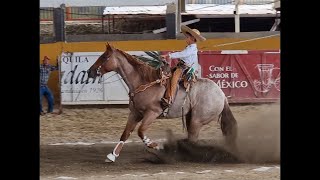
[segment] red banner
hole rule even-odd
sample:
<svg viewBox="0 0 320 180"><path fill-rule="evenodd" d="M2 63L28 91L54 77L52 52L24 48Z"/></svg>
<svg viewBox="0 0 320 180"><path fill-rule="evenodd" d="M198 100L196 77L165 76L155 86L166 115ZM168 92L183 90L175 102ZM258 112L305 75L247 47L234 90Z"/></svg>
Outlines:
<svg viewBox="0 0 320 180"><path fill-rule="evenodd" d="M280 96L280 51L242 51L203 51L198 53L199 63L201 67L200 71L203 78L209 78L218 84L228 98L230 103L240 103L263 102L274 102L279 100ZM177 60L171 62L172 67L176 64ZM162 52L162 54L166 54L168 52Z"/></svg>

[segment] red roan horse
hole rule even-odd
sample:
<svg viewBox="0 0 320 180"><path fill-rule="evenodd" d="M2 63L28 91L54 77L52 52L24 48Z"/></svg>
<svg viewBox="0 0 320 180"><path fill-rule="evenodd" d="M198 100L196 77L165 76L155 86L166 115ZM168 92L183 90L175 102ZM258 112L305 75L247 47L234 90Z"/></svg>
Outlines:
<svg viewBox="0 0 320 180"><path fill-rule="evenodd" d="M163 110L161 106L161 99L164 95L166 89L161 82L165 79L161 75L161 69L156 69L126 53L107 44L106 50L88 70L89 78L96 78L103 75L108 72L114 71L120 74L130 90L130 101L129 106L130 112L126 126L118 144L114 148L113 152L107 155L106 162L115 162L116 158L120 155L120 152L123 147L125 142L133 131L138 123L141 122L138 132L139 137L148 148L152 148L159 149L158 144L152 141L146 136L146 132L150 125L162 114ZM198 78L187 94L184 88L179 88L175 101L170 108L166 118L176 118L182 116L181 108L185 98L184 113L188 135L188 140L195 143L198 139L199 132L202 126L207 124L212 121L220 119L222 132L228 142L235 145L235 141L237 133L237 123L229 107L226 96L218 85L209 79L203 78ZM145 88L141 91L141 87Z"/></svg>

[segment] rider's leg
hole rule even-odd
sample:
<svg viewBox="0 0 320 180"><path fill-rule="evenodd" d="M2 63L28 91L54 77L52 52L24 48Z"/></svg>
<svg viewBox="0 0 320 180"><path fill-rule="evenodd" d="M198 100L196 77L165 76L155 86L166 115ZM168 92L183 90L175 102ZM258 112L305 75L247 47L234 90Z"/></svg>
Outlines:
<svg viewBox="0 0 320 180"><path fill-rule="evenodd" d="M170 78L167 83L166 85L166 89L165 93L164 98L161 99L164 106L168 106L170 103L169 99L170 100L171 85L171 78Z"/></svg>
<svg viewBox="0 0 320 180"><path fill-rule="evenodd" d="M175 96L177 92L178 82L179 84L179 79L180 79L183 72L183 69L178 67L174 72L171 80L170 98L170 104L172 104L174 102Z"/></svg>

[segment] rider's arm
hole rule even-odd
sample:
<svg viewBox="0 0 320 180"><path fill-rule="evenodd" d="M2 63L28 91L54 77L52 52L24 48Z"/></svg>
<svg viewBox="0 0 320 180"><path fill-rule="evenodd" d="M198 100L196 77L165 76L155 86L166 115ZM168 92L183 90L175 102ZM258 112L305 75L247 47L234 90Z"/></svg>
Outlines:
<svg viewBox="0 0 320 180"><path fill-rule="evenodd" d="M193 52L191 48L188 48L184 49L185 50L179 52L169 53L169 57L172 59L177 58L182 58L187 57L193 54Z"/></svg>

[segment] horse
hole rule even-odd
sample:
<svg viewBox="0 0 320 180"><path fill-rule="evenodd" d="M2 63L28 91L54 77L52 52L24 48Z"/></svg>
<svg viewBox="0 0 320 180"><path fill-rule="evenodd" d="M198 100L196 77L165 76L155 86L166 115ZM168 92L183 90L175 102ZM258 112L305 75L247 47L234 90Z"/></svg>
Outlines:
<svg viewBox="0 0 320 180"><path fill-rule="evenodd" d="M147 137L146 132L152 123L157 119L162 119L163 108L161 105L161 99L164 95L166 88L163 84L168 77L163 74L163 70L154 68L123 51L112 46L106 43L106 50L87 71L89 78L97 78L102 76L106 73L113 71L118 72L128 87L130 100L129 105L130 112L128 118L125 128L121 136L119 141L111 153L108 154L105 162L114 162L119 156L124 144L139 122L141 122L137 132L143 143L149 148L159 150L161 146ZM228 101L224 93L216 83L206 78L197 78L197 81L193 84L188 93L181 86L178 90L175 100L165 118L169 119L181 117L185 118L188 137L189 142L196 143L198 138L201 127L214 120L220 121L222 133L226 140L230 144L235 145L235 140L237 136L237 122L232 113L229 106ZM184 111L180 110L184 103Z"/></svg>

